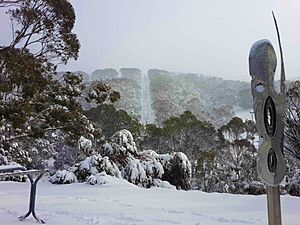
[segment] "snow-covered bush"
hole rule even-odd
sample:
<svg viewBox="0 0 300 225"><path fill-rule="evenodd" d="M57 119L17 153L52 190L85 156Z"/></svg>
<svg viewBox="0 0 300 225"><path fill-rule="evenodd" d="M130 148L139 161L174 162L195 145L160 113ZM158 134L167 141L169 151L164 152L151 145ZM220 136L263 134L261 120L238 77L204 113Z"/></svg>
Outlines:
<svg viewBox="0 0 300 225"><path fill-rule="evenodd" d="M191 164L187 157L184 153L180 152L174 152L169 156L165 154L164 154L162 158L165 172L162 178L164 180L168 181L179 189L188 190L191 188L190 180L191 176Z"/></svg>
<svg viewBox="0 0 300 225"><path fill-rule="evenodd" d="M288 193L291 195L296 196L300 196L300 169L298 169L295 174L290 181L288 188Z"/></svg>
<svg viewBox="0 0 300 225"><path fill-rule="evenodd" d="M73 166L63 171L58 171L55 175L51 177L50 182L55 183L66 183L70 181L65 180L65 175L69 172L77 178L72 181L78 180L80 182L87 182L92 185L106 183L102 175L105 174L120 178L124 178L135 185L148 188L152 186L170 188L174 188L173 184L179 189L190 189L190 185L189 181L191 176L191 164L187 157L184 153L178 152L170 154L158 154L154 151L150 150L138 152L132 134L127 130L121 130L113 135L103 147L105 156L101 156L100 154L94 154L77 163ZM90 152L91 146L91 142L83 137L81 137L78 146L85 151ZM73 160L69 156L70 151L64 150L66 151L61 150L60 155L65 156L60 160L58 156L56 160L56 165L58 165L60 161Z"/></svg>
<svg viewBox="0 0 300 225"><path fill-rule="evenodd" d="M158 186L158 180L164 180L169 182L174 185L179 189L183 189L186 190L190 189L190 185L189 181L191 176L191 164L187 158L186 155L180 152L169 154L158 155L155 151L149 150L148 151L140 152L137 158L133 158L129 160L125 167L124 172L124 178L130 182L139 186L148 187L154 186Z"/></svg>
<svg viewBox="0 0 300 225"><path fill-rule="evenodd" d="M74 173L66 170L58 170L54 175L50 177L49 181L54 184L68 184L77 182L77 179Z"/></svg>
<svg viewBox="0 0 300 225"><path fill-rule="evenodd" d="M254 181L249 184L245 185L244 189L247 194L254 195L258 195L265 194L266 192L266 185L262 183L257 181Z"/></svg>
<svg viewBox="0 0 300 225"><path fill-rule="evenodd" d="M127 156L132 155L137 155L137 150L136 145L133 139L131 132L125 129L122 130L117 132L109 139L109 142L104 145L104 149L107 154L110 155L116 155L114 156L121 155Z"/></svg>
<svg viewBox="0 0 300 225"><path fill-rule="evenodd" d="M79 181L86 181L89 176L91 175L95 175L104 171L105 172L109 175L111 175L117 177L121 177L121 173L120 171L114 162L107 157L107 156L103 157L99 154L97 154L91 156L76 164L75 165L72 169L72 170L76 175Z"/></svg>
<svg viewBox="0 0 300 225"><path fill-rule="evenodd" d="M145 187L149 186L149 181L145 170L140 161L141 160L135 159L133 159L129 161L124 170L124 178L128 180L130 182L139 186L141 186Z"/></svg>
<svg viewBox="0 0 300 225"><path fill-rule="evenodd" d="M97 175L91 175L87 178L87 182L92 185L99 184L101 185L106 183L105 178L104 180L104 176L107 174L104 172L100 173L95 174Z"/></svg>

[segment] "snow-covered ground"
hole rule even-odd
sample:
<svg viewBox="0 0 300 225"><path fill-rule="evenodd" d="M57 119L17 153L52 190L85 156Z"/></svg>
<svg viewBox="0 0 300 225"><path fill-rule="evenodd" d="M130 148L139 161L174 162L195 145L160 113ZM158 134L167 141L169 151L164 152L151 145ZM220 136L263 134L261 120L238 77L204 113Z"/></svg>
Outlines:
<svg viewBox="0 0 300 225"><path fill-rule="evenodd" d="M102 224L116 225L135 224L147 224L151 225L170 224L180 224L187 225L192 224L207 225L228 224L232 225L245 224L256 224L267 225L266 200L266 196L251 196L211 193L205 193L198 191L180 191L171 189L155 188L148 189L140 188L120 179L107 176L105 176L106 184L94 186L87 184L54 185L45 181L38 184L38 192L36 210L37 214L50 225ZM24 221L18 221L17 217L23 214L27 211L28 203L29 183L0 182L0 225L23 224L37 224L35 220L31 216ZM282 201L283 225L300 225L300 199L286 195L281 197Z"/></svg>

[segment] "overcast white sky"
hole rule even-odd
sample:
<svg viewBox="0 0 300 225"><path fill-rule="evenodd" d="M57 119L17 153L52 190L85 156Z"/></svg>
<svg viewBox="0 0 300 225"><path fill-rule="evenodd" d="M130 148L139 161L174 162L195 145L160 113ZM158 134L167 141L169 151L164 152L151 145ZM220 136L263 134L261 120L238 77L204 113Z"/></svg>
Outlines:
<svg viewBox="0 0 300 225"><path fill-rule="evenodd" d="M222 77L226 79L250 80L248 73L248 55L250 47L256 40L264 38L270 39L277 51L278 49L275 29L271 14L272 9L275 12L279 25L285 58L287 78L300 77L300 0L294 0L83 0L71 0L76 12L77 18L74 32L78 34L81 44L81 48L78 61L70 61L66 68L70 70L82 70L90 73L96 69L112 67L118 69L122 67L138 67L145 71L151 68L158 68L176 72L193 72Z"/></svg>

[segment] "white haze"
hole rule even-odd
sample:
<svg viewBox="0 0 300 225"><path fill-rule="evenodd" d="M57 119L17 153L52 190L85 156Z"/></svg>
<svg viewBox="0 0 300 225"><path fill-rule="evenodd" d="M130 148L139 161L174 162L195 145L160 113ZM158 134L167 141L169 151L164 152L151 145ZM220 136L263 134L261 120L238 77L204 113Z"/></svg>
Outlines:
<svg viewBox="0 0 300 225"><path fill-rule="evenodd" d="M254 0L248 1L240 0L125 0L71 0L76 12L77 19L74 32L78 34L81 44L81 48L78 61L72 61L66 66L59 69L82 70L89 73L99 68L107 68L136 67L146 70L152 68L158 68L176 72L193 72L222 77L226 79L250 80L248 73L248 55L250 47L256 40L266 38L272 42L278 53L278 46L275 29L271 13L274 9L280 29L286 65L287 78L300 77L300 71L300 0ZM4 27L9 23L1 19L0 24L1 28L0 45L11 35L10 30Z"/></svg>

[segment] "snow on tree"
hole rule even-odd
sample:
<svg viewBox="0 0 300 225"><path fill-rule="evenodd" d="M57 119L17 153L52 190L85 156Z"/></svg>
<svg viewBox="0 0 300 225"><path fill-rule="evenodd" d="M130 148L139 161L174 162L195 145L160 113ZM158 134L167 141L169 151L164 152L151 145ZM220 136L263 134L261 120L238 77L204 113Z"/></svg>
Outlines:
<svg viewBox="0 0 300 225"><path fill-rule="evenodd" d="M92 147L92 141L82 136L81 136L78 141L78 146L79 150L85 153L87 153L91 151Z"/></svg>
<svg viewBox="0 0 300 225"><path fill-rule="evenodd" d="M159 155L152 151L146 151L144 152L140 152L138 158L137 156L138 159L134 158L130 159L129 160L124 169L124 178L133 183L139 186L148 187L153 186L154 184L154 180L157 179L161 179L164 173L164 170L162 165L159 161L155 156Z"/></svg>
<svg viewBox="0 0 300 225"><path fill-rule="evenodd" d="M132 134L127 130L121 130L113 135L108 142L103 145L105 156L100 155L99 153L88 156L83 160L68 168L67 171L72 173L79 182L86 182L92 185L97 184L105 184L105 179L104 178L106 174L120 178L123 178L138 186L148 188L152 186L169 188L173 189L176 185L177 188L186 190L190 188L189 182L191 175L191 164L187 157L184 153L178 152L170 154L158 154L154 151L150 150L138 152ZM66 170L62 170L53 175L50 180L53 183L64 183L71 182L64 177L68 178ZM81 137L78 143L78 148L83 149L87 149L91 148L91 143L88 139ZM74 178L72 182L76 182Z"/></svg>
<svg viewBox="0 0 300 225"><path fill-rule="evenodd" d="M11 22L12 34L12 40L8 41L9 45L0 45L0 147L9 153L9 157L27 167L41 167L38 162L47 159L46 149L51 155L50 149L37 147L23 148L22 145L32 146L37 141L45 142L53 131L63 131L68 137L67 143L75 144L80 136L91 138L94 134L94 129L91 123L83 113L80 103L80 99L98 104L117 101L120 97L119 93L113 90L109 84L102 82L98 82L85 91L85 86L81 75L77 73L65 72L60 73L56 71L58 65L67 63L69 59L77 59L80 46L78 38L72 31L76 19L74 8L68 0L52 1L45 1L25 0L27 1L13 1L10 5L5 1L0 1L0 8L6 10L7 20ZM15 142L21 145L17 149L13 146ZM45 143L41 145L50 145Z"/></svg>
<svg viewBox="0 0 300 225"><path fill-rule="evenodd" d="M73 165L74 165L79 153L77 149L77 148L74 147L69 145L64 144L61 149L55 154L53 158L54 160L54 167L57 169L65 169Z"/></svg>
<svg viewBox="0 0 300 225"><path fill-rule="evenodd" d="M299 80L294 82L290 85L290 86L286 94L287 109L284 122L285 122L285 141L284 148L285 152L292 156L295 160L300 161L300 82Z"/></svg>
<svg viewBox="0 0 300 225"><path fill-rule="evenodd" d="M168 181L179 189L187 190L191 188L190 180L192 173L191 164L187 157L184 153L180 152L175 152L170 155L170 161L165 161L165 163L166 167L164 168L165 172L163 176L163 180L167 180ZM164 159L168 158L164 156Z"/></svg>
<svg viewBox="0 0 300 225"><path fill-rule="evenodd" d="M115 176L117 177L121 177L121 173L120 171L114 162L107 157L107 156L103 157L99 154L97 154L89 157L87 157L82 161L78 163L73 167L71 169L77 176L79 181L86 181L87 177L91 175L95 175L104 171L105 172L109 175Z"/></svg>
<svg viewBox="0 0 300 225"><path fill-rule="evenodd" d="M109 139L109 141L111 146L110 148L107 144L105 149L109 150L109 154L120 155L120 154L124 155L133 154L131 155L136 155L137 154L137 150L136 145L133 139L131 132L125 129L122 130L117 132Z"/></svg>
<svg viewBox="0 0 300 225"><path fill-rule="evenodd" d="M104 150L114 161L122 169L124 178L133 183L140 186L147 187L153 186L154 179L158 179L167 180L178 188L187 190L190 189L190 185L189 181L191 176L191 164L187 157L184 153L178 152L170 154L164 154L160 155L153 151L149 150L141 152L138 152L132 134L127 130L121 130L115 134L110 138L109 143L104 144Z"/></svg>
<svg viewBox="0 0 300 225"><path fill-rule="evenodd" d="M292 178L288 187L288 191L290 195L299 196L300 196L300 169L298 169L295 174Z"/></svg>
<svg viewBox="0 0 300 225"><path fill-rule="evenodd" d="M148 187L149 182L147 177L146 172L140 161L137 159L134 159L130 160L124 169L124 178L131 182L131 183L135 184L139 186Z"/></svg>
<svg viewBox="0 0 300 225"><path fill-rule="evenodd" d="M7 159L8 152L6 151L2 148L0 148L0 165L8 165L9 161L8 163L8 157Z"/></svg>

